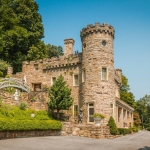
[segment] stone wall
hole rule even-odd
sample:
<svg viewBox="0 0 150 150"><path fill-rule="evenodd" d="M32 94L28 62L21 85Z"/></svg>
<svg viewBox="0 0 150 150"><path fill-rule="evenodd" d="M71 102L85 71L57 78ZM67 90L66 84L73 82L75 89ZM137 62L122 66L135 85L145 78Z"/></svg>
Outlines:
<svg viewBox="0 0 150 150"><path fill-rule="evenodd" d="M107 126L103 126L97 127L94 125L90 125L76 124L72 124L68 122L63 122L63 127L61 133L62 136L69 136L67 135L73 136L77 136L86 137L99 139L103 138L107 138L111 137L109 127Z"/></svg>
<svg viewBox="0 0 150 150"><path fill-rule="evenodd" d="M60 134L60 130L28 130L26 131L0 131L0 139L4 139L17 138L21 138L32 137L47 136L59 136Z"/></svg>
<svg viewBox="0 0 150 150"><path fill-rule="evenodd" d="M27 107L30 108L37 110L48 110L47 104L48 100L48 93L46 92L29 92L31 93L23 92L19 92L19 89L18 91L19 95L18 100L14 100L14 93L11 93L6 90L1 90L0 92L0 96L2 100L3 103L15 106L17 106L21 104L23 102L27 103Z"/></svg>

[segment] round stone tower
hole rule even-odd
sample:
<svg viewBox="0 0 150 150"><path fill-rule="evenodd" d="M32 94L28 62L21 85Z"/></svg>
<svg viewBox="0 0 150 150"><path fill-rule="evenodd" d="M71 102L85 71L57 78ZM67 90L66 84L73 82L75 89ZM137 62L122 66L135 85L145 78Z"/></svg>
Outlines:
<svg viewBox="0 0 150 150"><path fill-rule="evenodd" d="M80 34L82 43L82 101L81 103L83 111L83 123L90 123L94 122L93 117L92 118L93 113L100 113L105 115L106 117L102 122L103 125L106 125L110 116L115 116L114 112L115 96L115 80L114 75L115 77L114 66L114 52L113 48L114 32L115 32L113 27L107 24L103 24L97 23L94 26L90 24L85 28L83 28Z"/></svg>

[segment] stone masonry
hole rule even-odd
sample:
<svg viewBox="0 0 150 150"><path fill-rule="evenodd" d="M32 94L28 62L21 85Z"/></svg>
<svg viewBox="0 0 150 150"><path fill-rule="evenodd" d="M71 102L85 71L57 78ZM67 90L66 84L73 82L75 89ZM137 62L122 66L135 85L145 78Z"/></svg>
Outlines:
<svg viewBox="0 0 150 150"><path fill-rule="evenodd" d="M74 45L74 39L64 39L64 55L59 57L47 58L42 60L32 61L24 61L22 65L22 72L17 73L12 75L13 78L17 78L22 79L26 78L26 82L30 87L32 92L45 92L45 89L51 87L59 75L63 75L64 79L72 90L72 96L74 100L73 106L69 109L70 116L70 120L77 123L77 117L81 109L83 113L83 119L82 124L94 124L93 113L100 113L105 115L107 117L101 122L102 126L106 126L111 115L114 118L118 127L128 127L133 126L133 108L124 102L120 100L119 90L121 86L121 81L122 69L114 69L114 46L113 41L115 32L113 27L107 24L96 23L95 25L89 25L81 30L80 36L82 43L82 53L74 53L73 49ZM10 76L11 71L9 71Z"/></svg>

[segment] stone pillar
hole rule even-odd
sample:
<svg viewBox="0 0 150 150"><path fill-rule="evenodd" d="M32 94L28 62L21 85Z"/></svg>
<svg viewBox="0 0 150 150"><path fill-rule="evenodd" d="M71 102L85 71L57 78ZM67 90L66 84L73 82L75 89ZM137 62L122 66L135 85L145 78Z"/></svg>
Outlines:
<svg viewBox="0 0 150 150"><path fill-rule="evenodd" d="M7 70L7 75L12 76L13 72L13 68L9 66Z"/></svg>
<svg viewBox="0 0 150 150"><path fill-rule="evenodd" d="M117 126L118 124L118 106L116 104L116 119L115 120Z"/></svg>
<svg viewBox="0 0 150 150"><path fill-rule="evenodd" d="M123 108L121 108L121 127L123 127L123 122L124 124L123 119L124 121L123 116Z"/></svg>

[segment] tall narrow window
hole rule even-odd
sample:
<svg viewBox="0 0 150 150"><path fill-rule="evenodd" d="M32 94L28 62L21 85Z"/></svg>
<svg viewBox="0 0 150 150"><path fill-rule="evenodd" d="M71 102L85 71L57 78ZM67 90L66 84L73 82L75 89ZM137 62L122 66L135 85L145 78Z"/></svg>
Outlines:
<svg viewBox="0 0 150 150"><path fill-rule="evenodd" d="M94 115L94 103L89 103L88 106L88 122L94 122L93 113Z"/></svg>
<svg viewBox="0 0 150 150"><path fill-rule="evenodd" d="M105 80L106 82L107 78L107 68L103 67L102 70L102 80Z"/></svg>
<svg viewBox="0 0 150 150"><path fill-rule="evenodd" d="M53 85L55 83L56 79L56 77L52 77L51 81L51 85Z"/></svg>
<svg viewBox="0 0 150 150"><path fill-rule="evenodd" d="M82 70L82 82L85 82L85 70Z"/></svg>
<svg viewBox="0 0 150 150"><path fill-rule="evenodd" d="M113 103L110 103L110 115L113 116Z"/></svg>
<svg viewBox="0 0 150 150"><path fill-rule="evenodd" d="M34 64L34 69L37 70L38 70L38 64Z"/></svg>
<svg viewBox="0 0 150 150"><path fill-rule="evenodd" d="M78 75L74 75L74 86L78 86L79 84Z"/></svg>

